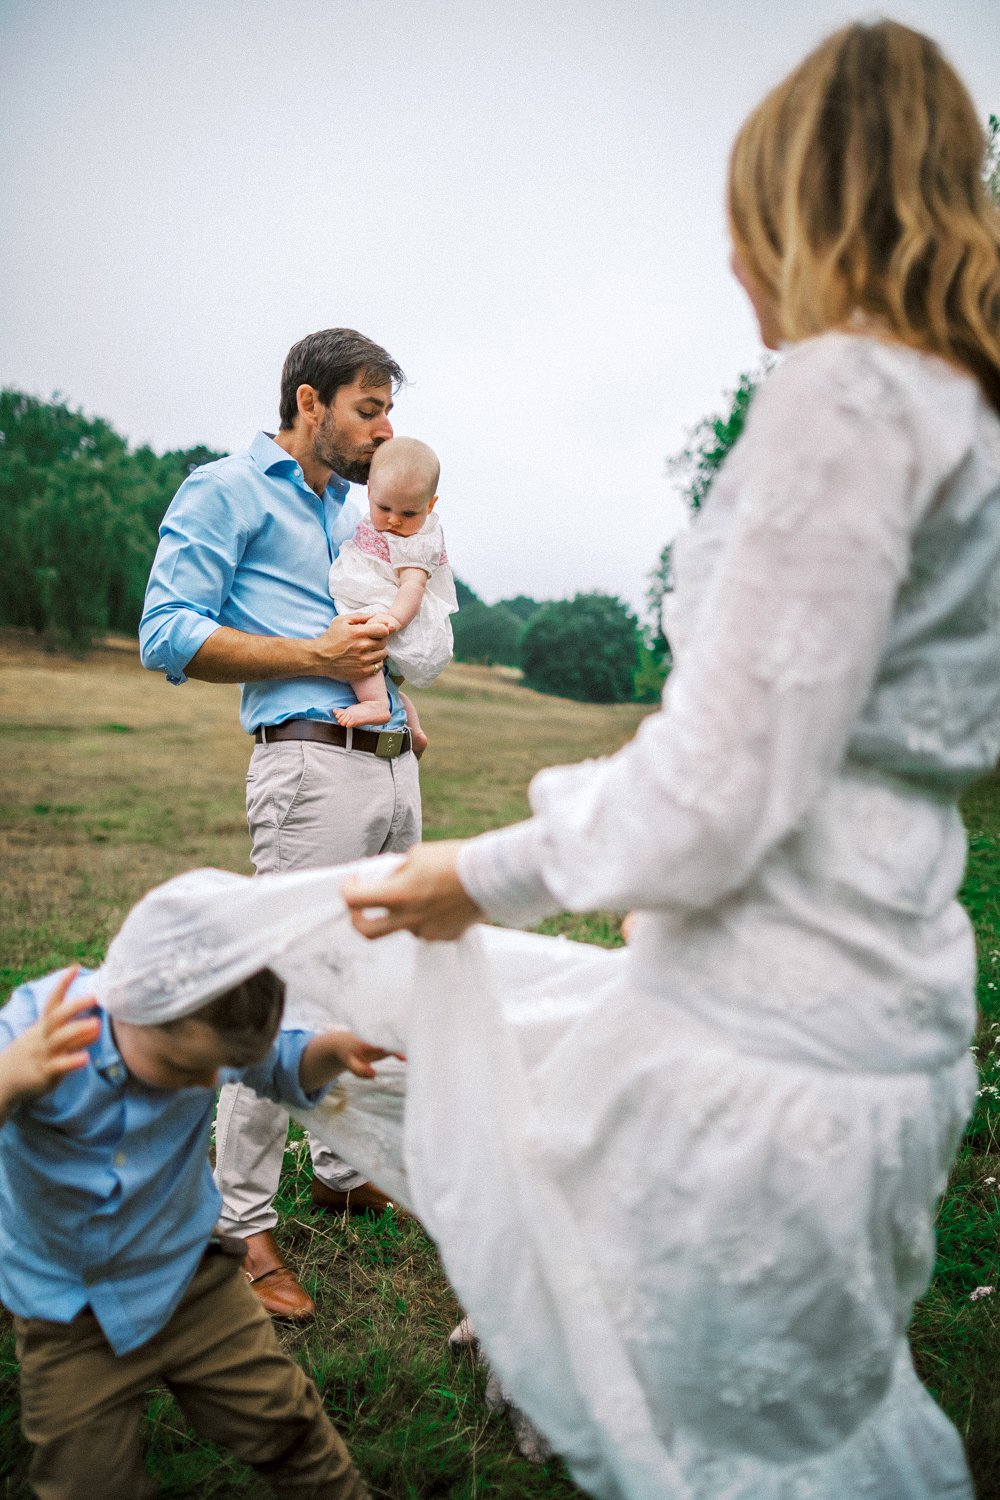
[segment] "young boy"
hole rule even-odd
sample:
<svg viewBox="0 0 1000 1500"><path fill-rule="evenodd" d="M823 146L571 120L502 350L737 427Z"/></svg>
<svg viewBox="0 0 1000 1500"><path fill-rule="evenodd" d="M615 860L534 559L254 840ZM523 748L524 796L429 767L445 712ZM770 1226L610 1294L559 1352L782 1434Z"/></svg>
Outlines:
<svg viewBox="0 0 1000 1500"><path fill-rule="evenodd" d="M285 985L267 964L295 941L296 912L261 930L244 907L234 920L233 884L260 885L215 871L199 871L166 883L133 909L96 974L68 970L19 987L0 1015L0 1297L15 1316L24 1433L34 1446L30 1481L41 1500L144 1500L157 1492L145 1469L139 1427L149 1385L164 1382L197 1432L228 1447L267 1478L279 1495L361 1500L369 1494L324 1412L316 1389L277 1342L270 1320L251 1292L231 1244L212 1235L221 1202L206 1158L219 1080L241 1078L262 1094L301 1109L319 1101L328 1082L344 1068L366 1078L383 1052L344 1032L280 1031Z"/></svg>

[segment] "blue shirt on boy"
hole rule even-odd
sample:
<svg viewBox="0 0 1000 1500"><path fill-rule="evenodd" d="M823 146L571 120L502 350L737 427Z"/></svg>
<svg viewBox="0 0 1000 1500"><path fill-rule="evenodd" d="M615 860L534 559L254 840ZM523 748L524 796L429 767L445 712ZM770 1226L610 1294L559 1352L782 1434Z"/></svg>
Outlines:
<svg viewBox="0 0 1000 1500"><path fill-rule="evenodd" d="M218 1219L221 1201L207 1160L216 1094L204 1086L160 1091L130 1076L113 1039L109 1017L101 1011L101 1033L90 1049L90 1064L65 1076L51 1091L15 1109L0 1131L0 1300L16 1315L67 1323L89 1304L115 1354L121 1355L147 1341L166 1324L193 1275ZM314 1105L326 1090L306 1096L299 1085L299 1061L312 1032L282 1030L264 1060L248 1068L221 1070L220 1082L241 1080L266 1097L301 1109ZM60 973L20 986L0 1013L0 1049L36 1021ZM85 995L88 971L80 971L69 995Z"/></svg>
<svg viewBox="0 0 1000 1500"><path fill-rule="evenodd" d="M184 683L186 665L220 624L251 635L313 638L323 633L337 613L328 589L328 571L343 542L353 535L360 513L348 499L350 484L333 474L321 498L306 482L297 461L262 431L248 449L195 469L179 488L163 519L139 629L141 659L145 667L164 672L169 682ZM348 683L324 677L251 681L242 687L241 724L247 733L294 717L333 721L334 710L357 702ZM390 730L405 727L406 719L395 684L389 678Z"/></svg>

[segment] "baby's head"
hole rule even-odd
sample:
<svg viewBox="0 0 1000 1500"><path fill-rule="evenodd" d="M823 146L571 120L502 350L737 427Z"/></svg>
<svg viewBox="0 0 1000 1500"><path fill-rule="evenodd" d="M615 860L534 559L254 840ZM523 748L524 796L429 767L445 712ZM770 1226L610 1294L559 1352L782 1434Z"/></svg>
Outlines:
<svg viewBox="0 0 1000 1500"><path fill-rule="evenodd" d="M436 503L440 464L433 450L421 441L406 437L395 437L379 445L372 458L368 479L368 490L371 521L376 530L400 536L411 536L419 531Z"/></svg>
<svg viewBox="0 0 1000 1500"><path fill-rule="evenodd" d="M147 1085L161 1089L215 1086L220 1067L247 1067L263 1059L273 1043L280 1024L285 998L285 984L270 968L263 968L198 1008L177 1018L143 1026L116 1016L113 1021L116 1042L129 1071Z"/></svg>

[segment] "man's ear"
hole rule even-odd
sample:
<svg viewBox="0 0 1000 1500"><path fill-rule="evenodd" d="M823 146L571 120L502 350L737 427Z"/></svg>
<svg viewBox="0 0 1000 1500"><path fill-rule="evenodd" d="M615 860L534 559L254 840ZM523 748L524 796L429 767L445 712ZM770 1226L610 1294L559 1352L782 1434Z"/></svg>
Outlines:
<svg viewBox="0 0 1000 1500"><path fill-rule="evenodd" d="M428 505L428 512L433 510L439 497L435 494L430 501Z"/></svg>
<svg viewBox="0 0 1000 1500"><path fill-rule="evenodd" d="M317 410L320 404L317 392L311 385L303 384L298 387L296 393L297 408L299 413L309 424L317 424Z"/></svg>

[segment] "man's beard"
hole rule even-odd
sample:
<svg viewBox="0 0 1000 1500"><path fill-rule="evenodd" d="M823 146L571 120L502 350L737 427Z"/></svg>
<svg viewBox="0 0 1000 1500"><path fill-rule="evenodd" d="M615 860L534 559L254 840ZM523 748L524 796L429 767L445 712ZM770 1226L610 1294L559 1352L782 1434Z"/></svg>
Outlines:
<svg viewBox="0 0 1000 1500"><path fill-rule="evenodd" d="M316 462L332 469L338 476L349 482L362 484L367 481L371 462L371 454L350 453L342 447L340 435L332 419L332 414L328 412L313 439L313 457Z"/></svg>

